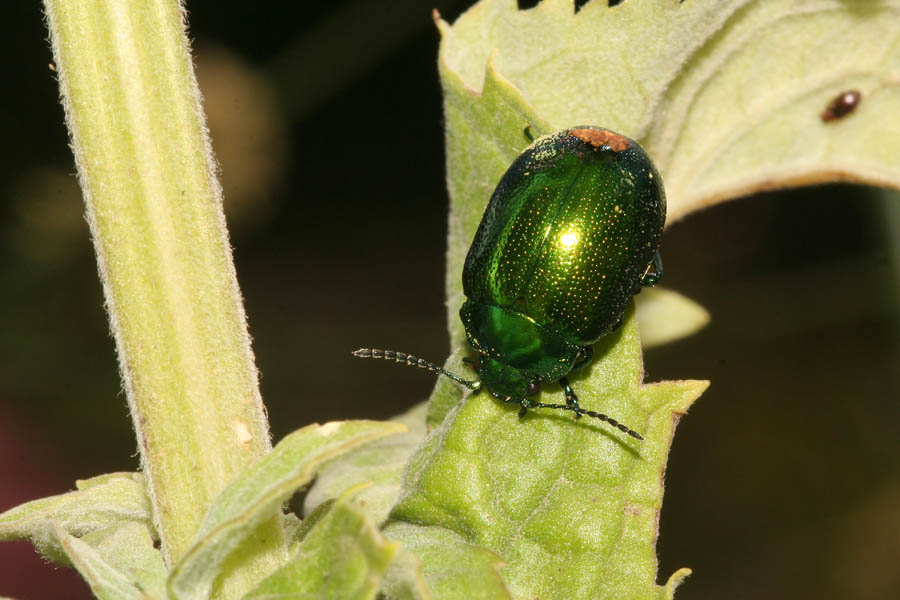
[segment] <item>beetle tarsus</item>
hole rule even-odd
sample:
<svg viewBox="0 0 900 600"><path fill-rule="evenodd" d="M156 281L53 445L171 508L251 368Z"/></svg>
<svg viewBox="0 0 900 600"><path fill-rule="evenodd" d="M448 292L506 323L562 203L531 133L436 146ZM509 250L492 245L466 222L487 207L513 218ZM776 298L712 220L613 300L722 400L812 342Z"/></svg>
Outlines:
<svg viewBox="0 0 900 600"><path fill-rule="evenodd" d="M567 378L564 377L559 380L559 384L564 388L566 403L575 414L575 419L580 419L582 415L579 411L580 407L578 403L578 398L574 391L571 387Z"/></svg>
<svg viewBox="0 0 900 600"><path fill-rule="evenodd" d="M572 411L579 415L586 415L605 422L634 438L640 440L644 439L640 434L614 419L604 414L586 409L576 406L557 404L531 403L528 408L546 408Z"/></svg>

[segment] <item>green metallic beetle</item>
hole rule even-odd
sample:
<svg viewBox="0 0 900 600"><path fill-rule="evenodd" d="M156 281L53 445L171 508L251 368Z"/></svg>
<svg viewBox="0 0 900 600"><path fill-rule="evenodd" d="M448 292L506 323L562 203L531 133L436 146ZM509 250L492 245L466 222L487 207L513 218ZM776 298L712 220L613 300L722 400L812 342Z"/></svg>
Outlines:
<svg viewBox="0 0 900 600"><path fill-rule="evenodd" d="M471 361L480 378L470 382L433 364L401 352L366 349L356 350L355 356L394 360L442 374L474 390L485 388L497 399L521 405L521 417L531 408L555 408L597 418L640 440L641 435L606 415L581 408L566 376L592 361L593 343L622 324L627 303L644 286L656 285L663 273L658 250L666 213L665 195L660 175L643 149L629 138L604 129L582 125L540 138L517 158L502 177L489 202L469 250L463 272L464 302L460 314L469 343L479 356ZM558 382L565 391L566 404L547 404L533 401L543 382Z"/></svg>

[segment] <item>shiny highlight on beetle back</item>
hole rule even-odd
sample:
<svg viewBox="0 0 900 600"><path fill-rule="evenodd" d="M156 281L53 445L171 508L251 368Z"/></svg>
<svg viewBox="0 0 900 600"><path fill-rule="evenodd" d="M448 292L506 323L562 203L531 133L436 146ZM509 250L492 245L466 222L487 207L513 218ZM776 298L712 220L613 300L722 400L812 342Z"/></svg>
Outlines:
<svg viewBox="0 0 900 600"><path fill-rule="evenodd" d="M551 325L558 334L575 345L590 344L617 327L629 299L640 290L641 280L658 247L665 219L665 200L660 177L640 146L621 135L598 129L576 128L538 140L513 163L496 188L469 251L463 273L464 292L469 301L515 310L533 319L539 326Z"/></svg>

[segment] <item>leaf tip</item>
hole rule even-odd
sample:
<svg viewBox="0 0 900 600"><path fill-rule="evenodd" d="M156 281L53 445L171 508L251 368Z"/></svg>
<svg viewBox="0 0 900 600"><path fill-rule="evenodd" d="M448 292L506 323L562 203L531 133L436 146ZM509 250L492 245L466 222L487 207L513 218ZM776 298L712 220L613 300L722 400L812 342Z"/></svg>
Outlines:
<svg viewBox="0 0 900 600"><path fill-rule="evenodd" d="M665 600L673 600L675 590L683 583L686 578L692 574L692 570L689 568L680 568L670 576L664 588L665 592Z"/></svg>
<svg viewBox="0 0 900 600"><path fill-rule="evenodd" d="M450 30L450 26L447 22L443 20L437 8L432 9L432 18L442 38L448 34Z"/></svg>

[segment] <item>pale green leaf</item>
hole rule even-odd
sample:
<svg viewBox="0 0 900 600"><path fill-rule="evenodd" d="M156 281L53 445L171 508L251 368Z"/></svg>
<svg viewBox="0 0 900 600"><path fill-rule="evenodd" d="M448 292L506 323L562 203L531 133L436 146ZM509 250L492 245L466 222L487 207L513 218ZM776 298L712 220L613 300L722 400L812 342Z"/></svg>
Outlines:
<svg viewBox="0 0 900 600"><path fill-rule="evenodd" d="M450 411L460 403L464 394L464 389L458 384L444 377L439 377L429 400L426 422L429 430L439 425ZM444 368L451 372L470 375L473 379L477 376L462 360L467 354L467 350L460 347L447 358Z"/></svg>
<svg viewBox="0 0 900 600"><path fill-rule="evenodd" d="M50 524L61 527L72 535L80 537L92 532L128 522L136 522L153 532L150 503L145 491L143 476L133 473L115 473L77 482L80 490L32 501L11 509L0 515L0 541L30 539L41 554L54 561L66 563L66 555L59 546L57 536L48 534Z"/></svg>
<svg viewBox="0 0 900 600"><path fill-rule="evenodd" d="M692 300L674 291L661 287L654 287L642 291L635 299L635 305L642 347L647 348L665 344L694 334L706 325L710 319L709 313L701 306Z"/></svg>
<svg viewBox="0 0 900 600"><path fill-rule="evenodd" d="M123 479L129 479L139 484L142 488L146 488L146 478L141 472L114 472L112 473L103 474L80 480L76 480L75 484L77 490L86 490L99 485Z"/></svg>
<svg viewBox="0 0 900 600"><path fill-rule="evenodd" d="M121 573L139 589L145 592L150 598L165 598L165 584L167 572L161 553L154 545L154 541L146 525L131 521L92 532L80 538L98 552L110 567Z"/></svg>
<svg viewBox="0 0 900 600"><path fill-rule="evenodd" d="M679 418L706 387L706 382L689 381L642 384L643 368L636 322L630 310L623 328L596 344L594 363L571 380L584 406L609 415L645 435L640 442L592 418L575 419L568 413L536 409L520 420L517 406L501 403L487 394L469 395L426 440L424 446L409 462L403 495L392 513L385 532L408 545L411 552L448 537L489 551L507 565L499 569L512 598L570 599L664 598L665 588L656 585L655 539L662 498L665 463L675 426ZM434 552L422 558L425 581L438 600L459 598L452 591L472 574L461 573L454 554Z"/></svg>
<svg viewBox="0 0 900 600"><path fill-rule="evenodd" d="M399 548L399 544L388 542L365 512L359 509L358 493L365 484L350 489L340 498L303 539L287 564L271 575L244 598L259 600L281 598L372 600L378 591L383 576Z"/></svg>
<svg viewBox="0 0 900 600"><path fill-rule="evenodd" d="M295 490L309 483L321 464L365 443L406 430L402 424L369 421L347 421L308 426L287 436L267 455L234 480L213 503L202 522L194 543L183 559L173 570L168 585L171 597L187 600L208 598L217 577L229 566L240 562L242 553L252 553L256 525L281 512L281 506ZM287 560L286 552L280 564Z"/></svg>
<svg viewBox="0 0 900 600"><path fill-rule="evenodd" d="M384 531L388 538L400 541L408 552L402 561L393 566L386 581L385 590L389 597L395 600L511 600L510 594L497 570L503 565L503 560L487 548L468 542L461 536L447 529L439 527L423 527L395 521L390 523Z"/></svg>
<svg viewBox="0 0 900 600"><path fill-rule="evenodd" d="M337 498L331 498L320 504L302 520L297 519L298 525L291 533L289 540L289 552L293 552L315 525L327 515L336 502Z"/></svg>
<svg viewBox="0 0 900 600"><path fill-rule="evenodd" d="M293 547L293 545L299 542L306 533L305 529L308 519L301 520L297 515L292 512L286 512L283 516L282 522L289 550Z"/></svg>
<svg viewBox="0 0 900 600"><path fill-rule="evenodd" d="M409 551L401 550L395 558L386 574L382 589L391 600L433 600L433 596L428 589L423 572L423 564L421 559ZM396 523L391 527L397 527ZM399 532L396 537L400 537Z"/></svg>
<svg viewBox="0 0 900 600"><path fill-rule="evenodd" d="M727 12L734 11L719 31L705 32L703 49L686 58L685 69L665 90L646 137L646 146L663 173L670 200L670 222L698 208L759 190L830 181L848 180L900 188L900 10L900 0L771 0L764 2L731 2ZM846 90L858 90L863 97L856 110L844 118L826 123L820 116L833 99ZM719 2L698 3L705 12L720 11Z"/></svg>
<svg viewBox="0 0 900 600"><path fill-rule="evenodd" d="M304 514L308 515L326 500L338 497L351 487L367 481L372 484L359 492L357 499L360 507L377 525L383 522L399 494L403 470L409 457L425 436L425 413L427 405L423 403L396 417L392 421L405 425L409 430L363 446L336 459L323 466L304 500Z"/></svg>
<svg viewBox="0 0 900 600"><path fill-rule="evenodd" d="M83 540L71 535L63 528L57 525L48 525L48 531L90 587L95 596L101 600L149 600L156 599L163 600L164 596L154 594L152 590L144 590L135 579L108 562L107 558L99 551Z"/></svg>

